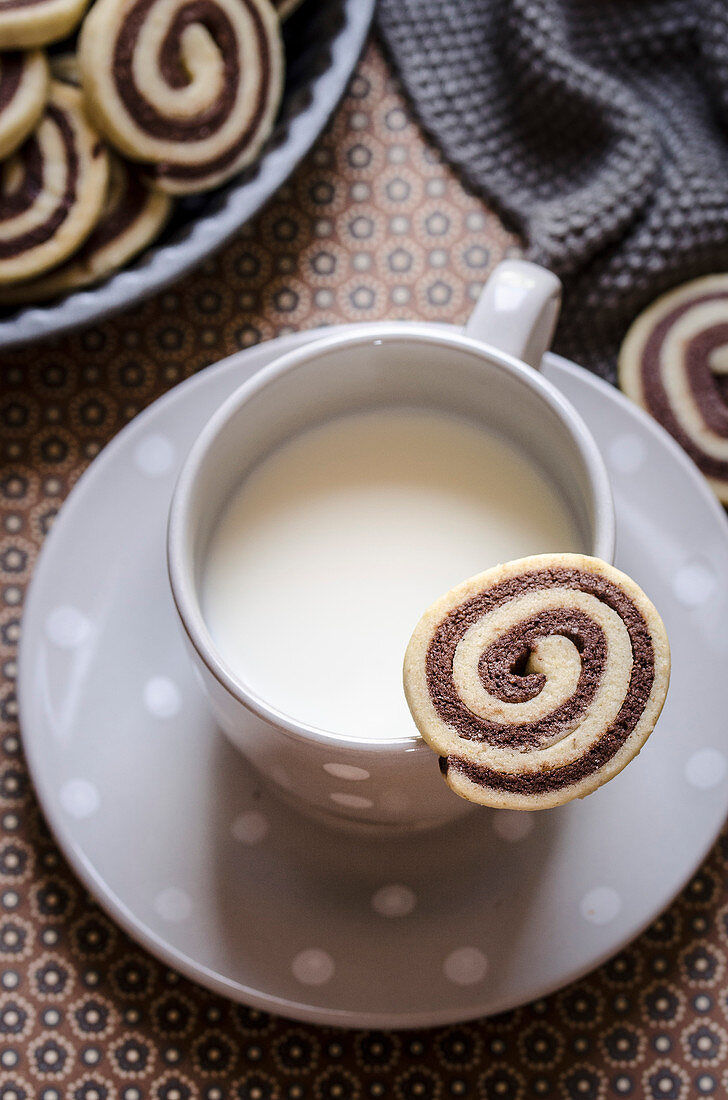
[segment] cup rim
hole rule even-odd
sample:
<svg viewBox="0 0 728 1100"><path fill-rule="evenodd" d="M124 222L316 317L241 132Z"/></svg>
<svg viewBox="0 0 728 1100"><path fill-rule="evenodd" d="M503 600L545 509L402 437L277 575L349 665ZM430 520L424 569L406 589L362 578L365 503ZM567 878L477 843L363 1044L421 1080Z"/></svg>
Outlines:
<svg viewBox="0 0 728 1100"><path fill-rule="evenodd" d="M490 361L492 365L536 392L567 429L577 447L589 480L594 519L593 555L613 562L615 543L615 516L611 487L606 467L586 422L560 391L534 368L483 341L427 322L395 322L350 326L354 330L327 335L282 354L233 391L206 422L184 460L171 499L167 527L167 568L173 603L187 638L208 672L238 702L258 718L300 742L357 752L397 753L403 751L430 751L414 725L412 733L395 739L379 740L338 733L294 719L264 699L232 671L218 652L202 614L191 566L183 549L190 518L190 501L198 474L222 429L255 394L313 359L356 346L398 342L438 344L444 348L455 346Z"/></svg>

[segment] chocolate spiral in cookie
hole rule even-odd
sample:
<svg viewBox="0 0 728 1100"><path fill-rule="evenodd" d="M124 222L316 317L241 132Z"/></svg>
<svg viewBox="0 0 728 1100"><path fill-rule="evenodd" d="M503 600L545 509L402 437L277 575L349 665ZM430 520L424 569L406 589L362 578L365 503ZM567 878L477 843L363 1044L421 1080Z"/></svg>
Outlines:
<svg viewBox="0 0 728 1100"><path fill-rule="evenodd" d="M715 275L692 281L661 297L636 319L624 340L619 357L619 378L621 389L656 418L682 446L705 474L720 499L728 505L728 275Z"/></svg>
<svg viewBox="0 0 728 1100"><path fill-rule="evenodd" d="M98 0L85 20L80 38L79 57L84 91L95 121L110 140L131 159L147 163L146 173L155 186L169 193L198 192L217 186L253 160L272 129L282 90L283 58L279 21L269 0Z"/></svg>
<svg viewBox="0 0 728 1100"><path fill-rule="evenodd" d="M0 53L0 158L5 158L16 149L34 128L39 119L48 96L49 80L48 64L42 51L34 50L26 52L9 51Z"/></svg>
<svg viewBox="0 0 728 1100"><path fill-rule="evenodd" d="M89 0L0 0L0 47L13 49L44 45L60 40L70 33L80 20Z"/></svg>
<svg viewBox="0 0 728 1100"><path fill-rule="evenodd" d="M173 200L162 193L148 188L138 177L135 171L118 157L111 155L108 189L102 213L95 227L80 247L62 264L38 278L0 288L0 304L13 305L46 300L79 288L96 283L124 265L151 243L161 231L170 214Z"/></svg>
<svg viewBox="0 0 728 1100"><path fill-rule="evenodd" d="M108 158L104 147L84 116L80 91L69 86L52 81L49 99L40 122L32 134L0 169L0 285L31 278L64 260L89 234L99 217L105 196L108 176Z"/></svg>
<svg viewBox="0 0 728 1100"><path fill-rule="evenodd" d="M572 554L552 554L525 558L496 567L457 587L426 611L408 646L404 671L405 690L412 715L424 739L439 753L446 781L458 795L484 805L525 809L546 808L586 795L618 773L642 748L663 706L669 679L669 648L663 624L652 603L629 577L598 559Z"/></svg>

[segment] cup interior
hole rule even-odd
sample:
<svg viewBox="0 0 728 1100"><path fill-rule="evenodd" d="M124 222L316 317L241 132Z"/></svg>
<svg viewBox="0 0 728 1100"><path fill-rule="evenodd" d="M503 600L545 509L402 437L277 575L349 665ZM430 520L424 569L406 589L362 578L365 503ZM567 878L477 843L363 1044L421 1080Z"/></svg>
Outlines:
<svg viewBox="0 0 728 1100"><path fill-rule="evenodd" d="M177 605L189 636L207 664L222 664L203 620L200 595L207 547L226 503L252 469L277 447L307 429L343 415L380 409L422 410L460 417L514 445L550 481L570 511L580 538L576 551L611 559L613 534L604 505L605 493L611 510L608 482L595 445L577 414L536 372L465 337L442 336L384 329L364 336L330 337L278 360L233 394L206 426L187 459L175 493L170 520L170 575ZM233 682L244 699L247 689L226 669L226 680Z"/></svg>

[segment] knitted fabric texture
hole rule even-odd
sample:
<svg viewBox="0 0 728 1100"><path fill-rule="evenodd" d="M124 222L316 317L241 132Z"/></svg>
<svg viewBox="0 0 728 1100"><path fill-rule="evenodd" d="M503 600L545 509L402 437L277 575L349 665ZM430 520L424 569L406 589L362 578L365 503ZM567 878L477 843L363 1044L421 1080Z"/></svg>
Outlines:
<svg viewBox="0 0 728 1100"><path fill-rule="evenodd" d="M661 292L692 277L728 268L728 2L719 0L379 0L379 28L424 127L463 176L525 239L528 257L554 270L564 280L564 306L554 348L613 381L618 344L634 316Z"/></svg>

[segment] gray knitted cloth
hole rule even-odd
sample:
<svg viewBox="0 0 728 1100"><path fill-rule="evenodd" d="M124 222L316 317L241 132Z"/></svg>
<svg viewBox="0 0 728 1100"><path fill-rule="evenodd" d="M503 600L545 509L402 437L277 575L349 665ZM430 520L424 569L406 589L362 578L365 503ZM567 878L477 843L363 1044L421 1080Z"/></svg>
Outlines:
<svg viewBox="0 0 728 1100"><path fill-rule="evenodd" d="M728 0L379 0L379 28L422 123L448 159L526 240L529 257L553 269L565 283L564 307L555 348L612 380L618 343L635 314L664 290L697 275L728 269Z"/></svg>

